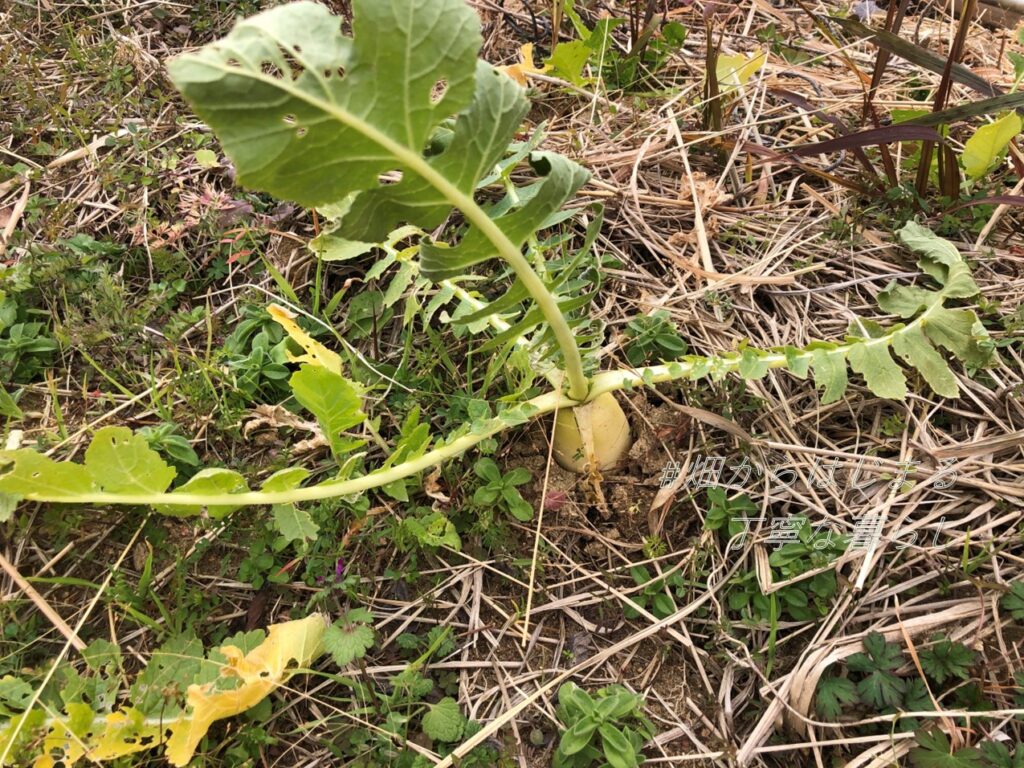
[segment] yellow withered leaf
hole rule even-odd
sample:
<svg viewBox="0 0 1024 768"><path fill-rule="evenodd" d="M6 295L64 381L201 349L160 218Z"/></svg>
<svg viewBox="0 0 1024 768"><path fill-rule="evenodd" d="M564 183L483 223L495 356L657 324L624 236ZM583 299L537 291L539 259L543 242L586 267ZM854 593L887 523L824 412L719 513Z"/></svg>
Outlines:
<svg viewBox="0 0 1024 768"><path fill-rule="evenodd" d="M33 768L52 768L57 765L71 766L83 757L94 763L117 758L153 748L162 740L160 723L146 718L141 711L130 708L106 714L96 714L89 705L78 703L70 703L65 706L69 717L53 720L43 741L41 751L33 763Z"/></svg>
<svg viewBox="0 0 1024 768"><path fill-rule="evenodd" d="M534 63L533 50L533 43L527 43L521 46L519 55L520 61L514 64L500 67L498 68L521 85L527 87L527 74L543 74L551 69L550 65L546 65L541 68L537 68Z"/></svg>
<svg viewBox="0 0 1024 768"><path fill-rule="evenodd" d="M218 652L226 659L218 679L204 685L192 685L187 689L187 709L174 717L148 716L138 709L129 707L113 712L96 712L87 704L75 702L65 704L66 715L49 717L39 708L0 724L0 765L8 765L3 755L14 756L18 747L32 749L32 768L70 767L85 758L90 764L113 760L165 744L167 761L176 766L185 766L192 758L199 743L215 721L240 714L256 705L274 690L285 683L297 668L309 666L322 652L322 639L328 622L324 614L314 614L305 618L269 626L266 640L246 654L234 646L222 646Z"/></svg>
<svg viewBox="0 0 1024 768"><path fill-rule="evenodd" d="M268 312L274 320L282 326L290 337L305 350L305 355L293 355L289 353L290 362L306 363L325 368L334 373L341 375L341 359L338 354L330 350L315 340L295 322L296 315L286 308L276 304L272 304L267 307Z"/></svg>
<svg viewBox="0 0 1024 768"><path fill-rule="evenodd" d="M964 168L969 178L975 181L981 179L997 163L1005 157L1009 144L1021 131L1024 126L1022 119L1016 112L1010 111L998 119L977 129L973 135L965 142L962 157Z"/></svg>
<svg viewBox="0 0 1024 768"><path fill-rule="evenodd" d="M326 620L322 614L314 614L303 619L270 626L266 640L247 654L233 646L222 646L219 652L228 660L221 670L221 676L238 678L237 688L217 691L217 681L204 685L191 685L186 693L189 708L184 717L171 725L171 735L166 746L166 757L173 766L184 766L191 760L200 741L215 721L237 715L253 707L288 679L295 668L309 665L321 652Z"/></svg>
<svg viewBox="0 0 1024 768"><path fill-rule="evenodd" d="M720 91L724 93L743 87L767 62L767 53L756 49L749 58L743 54L718 54L716 65L716 74Z"/></svg>

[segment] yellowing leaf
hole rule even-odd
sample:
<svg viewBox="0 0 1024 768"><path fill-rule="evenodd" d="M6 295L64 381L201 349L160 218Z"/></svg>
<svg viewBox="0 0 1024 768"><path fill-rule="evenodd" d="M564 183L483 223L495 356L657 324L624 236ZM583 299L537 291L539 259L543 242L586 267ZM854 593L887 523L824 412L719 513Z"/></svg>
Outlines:
<svg viewBox="0 0 1024 768"><path fill-rule="evenodd" d="M550 70L551 66L547 64L541 68L537 68L534 63L533 50L533 43L528 43L521 46L519 55L520 61L514 64L505 66L498 68L522 86L527 86L527 74L542 74Z"/></svg>
<svg viewBox="0 0 1024 768"><path fill-rule="evenodd" d="M767 63L767 52L762 52L757 48L750 58L742 54L718 54L716 66L716 75L721 93L725 93L742 87Z"/></svg>
<svg viewBox="0 0 1024 768"><path fill-rule="evenodd" d="M306 667L321 653L326 621L322 615L314 614L303 619L270 626L266 640L247 654L233 646L223 646L219 651L228 661L221 671L221 678L238 678L239 686L230 690L217 690L217 681L204 685L190 685L187 694L189 709L184 717L171 725L171 736L167 743L166 757L173 766L184 766L191 760L200 741L215 721L237 715L256 705L275 689L286 682L295 667Z"/></svg>
<svg viewBox="0 0 1024 768"><path fill-rule="evenodd" d="M340 357L335 353L316 341L295 322L296 315L286 308L272 303L267 309L272 318L282 326L291 338L305 350L305 355L289 355L291 362L302 362L324 368L340 376L342 368Z"/></svg>
<svg viewBox="0 0 1024 768"><path fill-rule="evenodd" d="M999 119L978 129L965 144L962 156L964 168L969 178L975 180L982 178L994 164L1002 159L1011 140L1022 131L1022 118L1015 112L1011 111Z"/></svg>
<svg viewBox="0 0 1024 768"><path fill-rule="evenodd" d="M109 760L151 748L159 742L161 735L161 727L158 721L146 719L141 712L133 708L107 714L103 719L103 728L96 744L87 754L91 761Z"/></svg>
<svg viewBox="0 0 1024 768"><path fill-rule="evenodd" d="M42 742L40 753L32 764L34 768L53 768L57 765L70 766L85 756L91 763L115 759L134 753L151 749L161 741L162 724L158 719L148 719L138 710L130 708L106 714L96 714L89 705L69 702L66 706L68 718L54 720Z"/></svg>
<svg viewBox="0 0 1024 768"><path fill-rule="evenodd" d="M276 688L284 684L297 668L306 667L322 653L326 619L321 613L304 618L270 626L265 640L245 652L235 645L221 646L218 654L226 660L217 679L202 685L190 685L187 692L187 709L170 716L161 707L158 715L149 715L134 706L112 712L97 712L87 704L72 701L65 705L66 715L47 718L46 711L38 708L15 716L0 725L0 764L31 765L35 768L69 767L84 758L93 763L116 759L165 744L167 761L176 766L185 766L192 758L196 748L214 721L242 713L257 704ZM182 660L189 674L194 674L200 660L190 652ZM166 677L167 669L157 671L149 683ZM229 689L223 683L229 680L235 686Z"/></svg>

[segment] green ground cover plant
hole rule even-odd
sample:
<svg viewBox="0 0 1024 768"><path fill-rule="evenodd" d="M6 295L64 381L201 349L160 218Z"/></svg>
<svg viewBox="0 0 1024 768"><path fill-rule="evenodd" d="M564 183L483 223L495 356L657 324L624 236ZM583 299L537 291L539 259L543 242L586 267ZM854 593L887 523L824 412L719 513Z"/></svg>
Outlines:
<svg viewBox="0 0 1024 768"><path fill-rule="evenodd" d="M910 764L918 768L1002 768L1019 765L1024 751L1018 742L989 739L968 739L969 746L952 744L948 735L921 715L938 711L947 711L952 722L964 727L969 720L954 714L959 711L982 713L998 709L999 690L981 686L977 680L979 654L962 642L952 640L943 633L936 633L918 645L912 659L900 643L888 641L881 633L871 632L864 638L861 651L851 655L818 681L815 693L816 715L827 722L851 722L851 728L862 734L880 733L882 728L913 733L913 746L908 753ZM894 718L892 723L855 724L859 718L874 718L886 714ZM1008 591L1001 601L1009 607L1013 605L1014 591ZM1011 584L1015 591L1020 582Z"/></svg>

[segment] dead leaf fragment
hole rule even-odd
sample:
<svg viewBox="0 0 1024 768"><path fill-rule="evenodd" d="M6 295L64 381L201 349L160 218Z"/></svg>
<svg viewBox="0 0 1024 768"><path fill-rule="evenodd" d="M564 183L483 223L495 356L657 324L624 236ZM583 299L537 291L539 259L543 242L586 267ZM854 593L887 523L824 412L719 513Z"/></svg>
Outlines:
<svg viewBox="0 0 1024 768"><path fill-rule="evenodd" d="M546 65L538 69L534 64L533 51L533 43L526 43L520 49L519 58L521 59L515 64L499 67L498 68L522 86L526 87L528 83L527 79L527 75L532 74L542 74L546 72L550 69L550 65Z"/></svg>
<svg viewBox="0 0 1024 768"><path fill-rule="evenodd" d="M285 330L291 339L298 343L307 353L303 355L293 355L289 353L290 362L305 363L324 368L338 375L342 375L342 368L340 356L315 340L294 321L297 315L286 308L276 304L272 304L267 307L268 312Z"/></svg>
<svg viewBox="0 0 1024 768"><path fill-rule="evenodd" d="M222 646L220 651L227 661L221 671L221 678L236 677L241 683L232 690L217 690L217 682L189 686L187 694L188 716L173 723L166 750L166 757L173 766L186 766L192 758L199 743L215 721L237 715L255 706L290 677L293 669L307 666L322 652L322 640L327 621L322 614L313 614L305 618L269 626L266 640L247 654L234 646Z"/></svg>

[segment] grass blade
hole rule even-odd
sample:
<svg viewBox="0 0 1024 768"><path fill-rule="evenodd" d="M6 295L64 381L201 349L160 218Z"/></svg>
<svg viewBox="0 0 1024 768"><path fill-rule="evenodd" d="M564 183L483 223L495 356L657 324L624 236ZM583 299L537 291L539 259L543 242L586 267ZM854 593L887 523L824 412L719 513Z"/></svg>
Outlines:
<svg viewBox="0 0 1024 768"><path fill-rule="evenodd" d="M830 16L828 20L835 24L848 34L869 41L890 53L936 74L942 75L946 71L947 60L931 52L924 48L883 30L872 28L854 19L846 19ZM950 69L950 75L953 81L970 88L986 97L993 97L1002 94L1003 90L963 65L955 62Z"/></svg>

